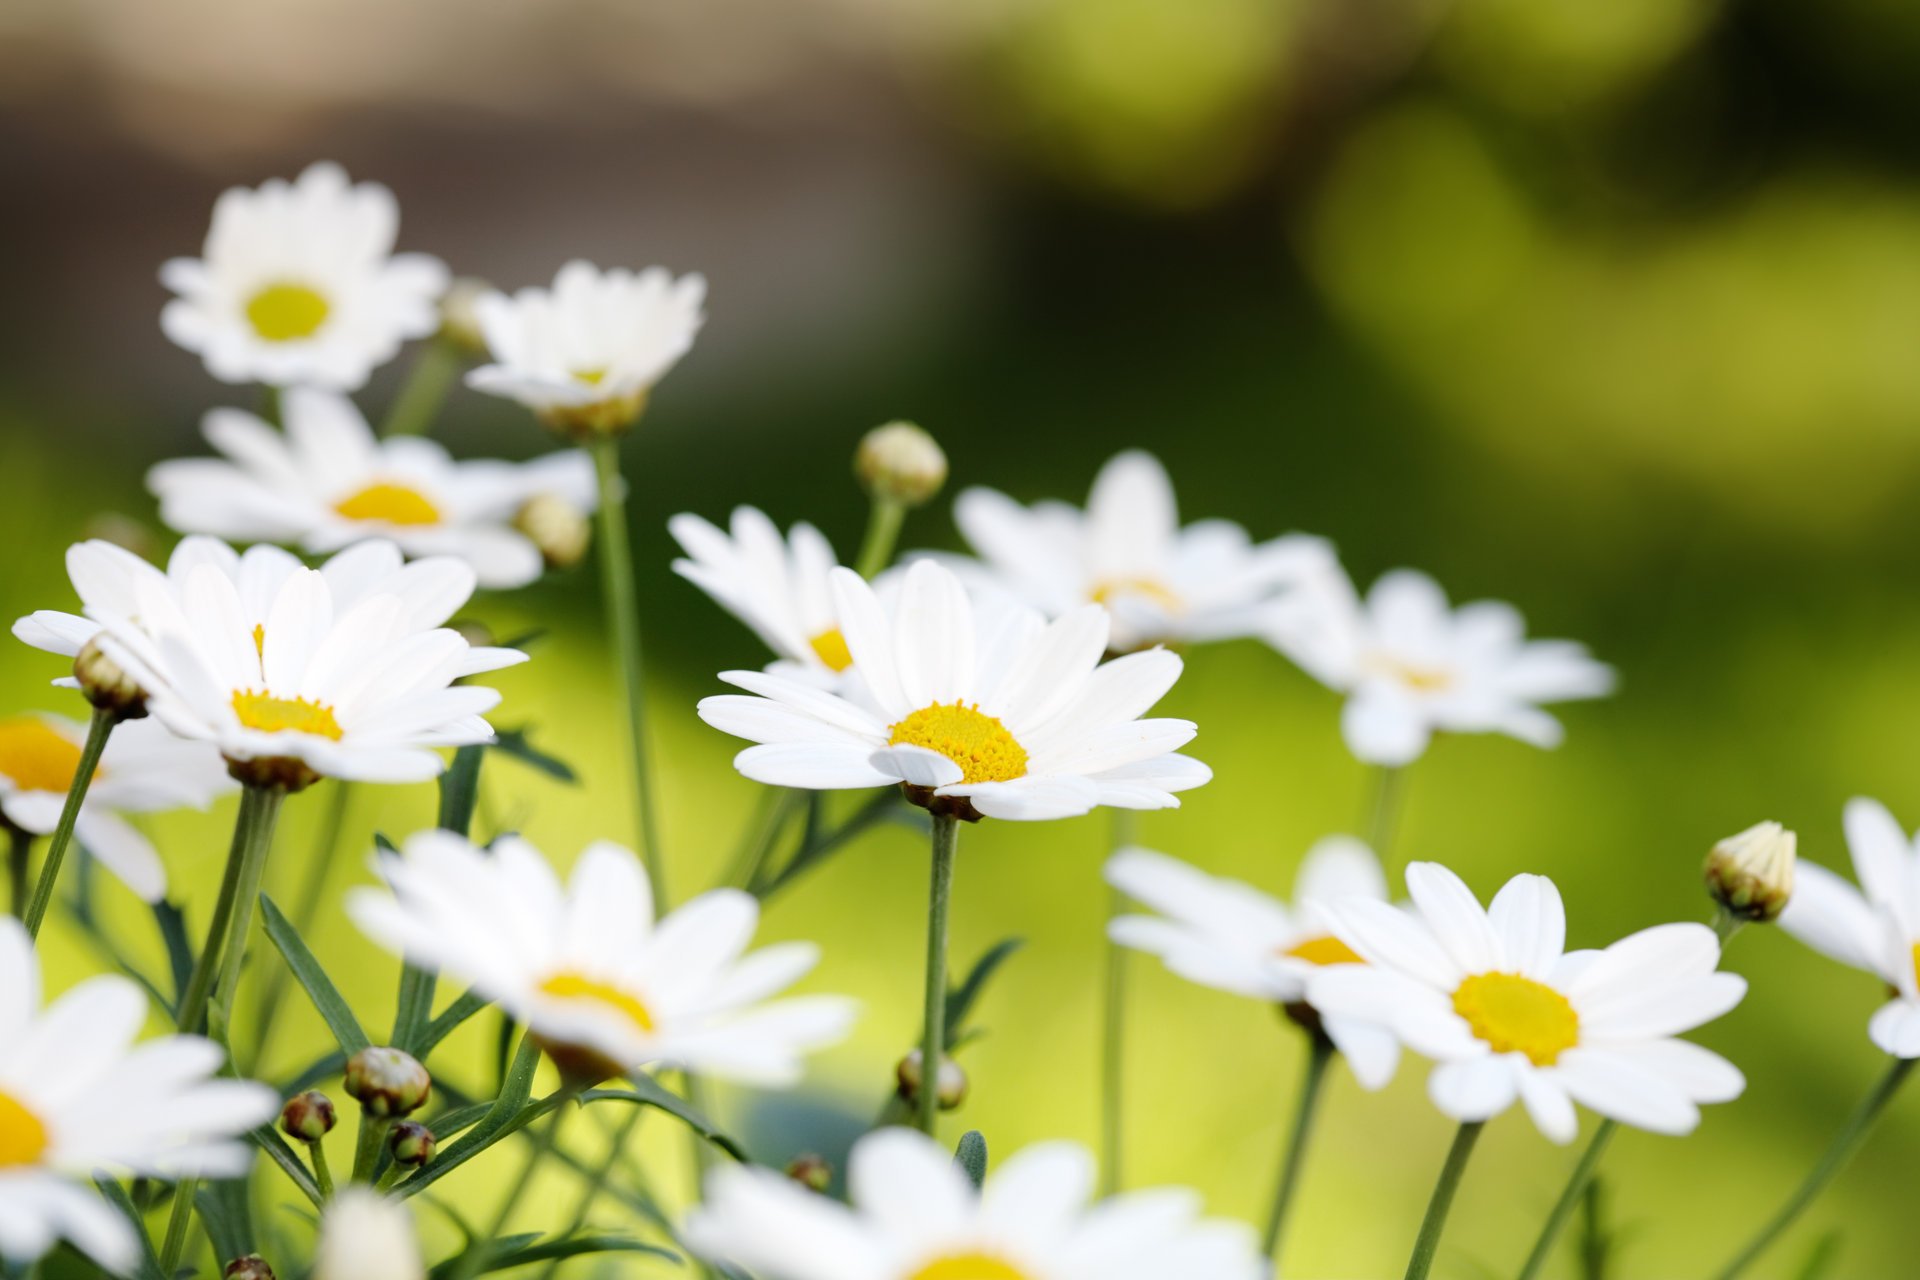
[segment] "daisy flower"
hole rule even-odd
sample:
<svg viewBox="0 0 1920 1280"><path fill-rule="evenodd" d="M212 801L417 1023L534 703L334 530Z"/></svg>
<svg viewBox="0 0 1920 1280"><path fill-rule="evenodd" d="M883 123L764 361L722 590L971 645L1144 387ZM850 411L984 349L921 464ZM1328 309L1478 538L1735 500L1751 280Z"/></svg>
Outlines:
<svg viewBox="0 0 1920 1280"><path fill-rule="evenodd" d="M1219 519L1180 526L1171 480L1159 460L1144 452L1129 450L1112 458L1097 475L1084 512L1057 501L1025 507L1000 492L976 487L959 494L954 517L969 544L1013 594L1052 618L1088 603L1104 605L1113 617L1111 643L1114 651L1129 652L1161 642L1211 641L1256 634L1274 596L1331 562L1331 551L1322 539L1295 534L1255 544L1242 527Z"/></svg>
<svg viewBox="0 0 1920 1280"><path fill-rule="evenodd" d="M174 343L201 356L212 376L229 383L260 382L275 386L314 385L349 391L362 387L372 369L394 357L405 340L434 333L440 323L436 303L449 278L444 264L429 255L393 253L399 210L391 190L372 182L351 186L344 171L333 163L315 163L291 184L275 178L257 189L231 188L218 199L201 259L171 259L161 270L161 281L176 295L161 312L162 329Z"/></svg>
<svg viewBox="0 0 1920 1280"><path fill-rule="evenodd" d="M425 1280L427 1273L410 1210L403 1203L361 1185L347 1185L329 1201L321 1217L312 1270L313 1280Z"/></svg>
<svg viewBox="0 0 1920 1280"><path fill-rule="evenodd" d="M742 505L734 510L727 532L689 512L672 517L667 528L687 554L673 562L673 569L752 630L779 657L772 670L825 683L851 667L852 659L836 617L829 577L838 564L830 543L812 524L797 522L784 540L775 524L758 509Z"/></svg>
<svg viewBox="0 0 1920 1280"><path fill-rule="evenodd" d="M1548 1139L1565 1144L1576 1134L1575 1101L1619 1122L1659 1133L1683 1134L1697 1126L1700 1103L1730 1101L1745 1088L1742 1074L1720 1056L1676 1037L1731 1010L1746 993L1744 978L1715 971L1721 949L1711 928L1696 923L1667 924L1640 931L1600 951L1564 951L1564 905L1552 881L1537 875L1514 876L1484 909L1461 879L1437 863L1413 863L1406 872L1412 910L1352 897L1326 908L1336 936L1367 962L1321 969L1308 982L1308 999L1325 1014L1370 1020L1389 1027L1405 1046L1439 1062L1429 1081L1429 1095L1442 1112L1462 1122L1489 1120L1519 1099Z"/></svg>
<svg viewBox="0 0 1920 1280"><path fill-rule="evenodd" d="M1212 776L1205 765L1175 752L1197 732L1188 720L1138 718L1169 690L1183 669L1179 657L1160 649L1100 663L1108 641L1109 615L1096 605L1079 608L1048 624L1027 610L1009 611L982 641L976 635L975 607L955 574L934 562L912 564L890 609L860 576L843 568L829 573L835 609L860 685L845 696L778 673L725 671L720 678L757 696L723 695L702 700L698 712L712 726L759 744L739 753L734 764L745 776L768 784L809 789L840 789L905 784L914 800L961 816L1037 820L1076 816L1100 805L1140 809L1177 807L1175 792L1200 785Z"/></svg>
<svg viewBox="0 0 1920 1280"><path fill-rule="evenodd" d="M457 976L523 1024L555 1061L582 1079L627 1076L661 1065L749 1084L786 1086L799 1079L803 1054L843 1039L857 1012L852 1000L812 995L768 1002L815 966L819 950L810 943L789 941L745 955L758 921L758 903L738 890L717 890L698 897L656 923L653 897L638 857L622 847L603 841L587 847L564 887L538 850L520 838L504 837L485 852L450 832L428 831L408 839L403 854L381 854L374 867L392 891L364 888L349 894L348 911L366 934L419 966Z"/></svg>
<svg viewBox="0 0 1920 1280"><path fill-rule="evenodd" d="M475 310L494 361L467 374L470 387L520 402L556 428L592 436L625 428L638 416L652 387L686 354L704 320L705 280L697 274L674 278L664 269L602 271L578 259L562 266L550 288L523 288L510 297L496 292L479 298Z"/></svg>
<svg viewBox="0 0 1920 1280"><path fill-rule="evenodd" d="M233 785L216 750L206 744L183 741L149 719L122 722L111 736L76 820L75 833L81 844L143 900L157 903L166 893L166 872L151 842L122 816L188 807L202 809ZM79 763L87 726L64 717L48 714L0 718L0 813L5 822L37 836L54 832Z"/></svg>
<svg viewBox="0 0 1920 1280"><path fill-rule="evenodd" d="M748 1268L766 1280L1168 1280L1258 1280L1268 1274L1248 1227L1221 1219L1203 1219L1197 1195L1177 1188L1129 1192L1092 1205L1095 1171L1091 1155L1074 1143L1046 1143L1022 1150L989 1175L978 1192L943 1146L918 1132L894 1127L869 1134L855 1144L849 1162L850 1207L806 1189L777 1171L741 1166L717 1168L708 1175L706 1202L691 1213L684 1232L692 1248L710 1258Z"/></svg>
<svg viewBox="0 0 1920 1280"><path fill-rule="evenodd" d="M1159 956L1171 972L1205 986L1285 1006L1306 1025L1320 1027L1341 1052L1364 1087L1377 1090L1390 1080L1399 1061L1399 1041L1383 1026L1338 1016L1322 1017L1307 1004L1307 982L1322 966L1360 963L1360 957L1333 935L1326 905L1352 895L1386 903L1388 890L1378 859L1365 843L1348 836L1332 836L1319 841L1308 853L1297 874L1292 906L1238 881L1213 877L1169 856L1141 848L1123 849L1105 867L1108 882L1159 916L1123 915L1109 922L1109 936L1119 944Z"/></svg>
<svg viewBox="0 0 1920 1280"><path fill-rule="evenodd" d="M40 965L22 924L0 918L0 1257L24 1266L65 1238L110 1272L132 1275L141 1252L133 1224L95 1192L89 1181L100 1171L167 1179L188 1176L236 1177L248 1170L251 1150L236 1139L279 1111L278 1095L262 1084L215 1078L225 1058L220 1047L200 1037L173 1035L134 1045L150 1010L136 984L116 975L95 977L78 985L43 1010Z"/></svg>
<svg viewBox="0 0 1920 1280"><path fill-rule="evenodd" d="M1880 977L1888 985L1890 998L1869 1020L1869 1038L1883 1051L1903 1059L1920 1058L1920 850L1884 805L1869 798L1854 798L1844 810L1844 826L1859 888L1824 867L1804 862L1797 864L1791 895L1778 923L1802 942L1837 961Z"/></svg>
<svg viewBox="0 0 1920 1280"><path fill-rule="evenodd" d="M486 460L455 462L440 444L414 435L379 440L350 398L331 391L293 389L283 397L285 433L242 409L216 408L205 417L202 433L226 459L178 459L157 464L148 474L148 487L160 499L162 520L176 530L236 540L292 543L311 553L328 553L369 538L388 538L409 556L452 555L472 566L480 586L494 589L520 587L539 578L544 567L541 549L512 524L529 501L551 494L579 511L591 511L597 502L592 462L582 452L566 451L523 464Z"/></svg>
<svg viewBox="0 0 1920 1280"><path fill-rule="evenodd" d="M1362 601L1344 570L1334 563L1269 613L1268 641L1323 684L1348 696L1341 724L1349 747L1361 761L1388 766L1406 765L1423 753L1433 731L1503 733L1541 747L1557 746L1563 727L1538 704L1603 696L1613 689L1613 670L1593 660L1583 646L1565 640L1528 641L1520 613L1503 602L1480 601L1452 609L1442 589L1428 576L1406 569L1385 574Z"/></svg>

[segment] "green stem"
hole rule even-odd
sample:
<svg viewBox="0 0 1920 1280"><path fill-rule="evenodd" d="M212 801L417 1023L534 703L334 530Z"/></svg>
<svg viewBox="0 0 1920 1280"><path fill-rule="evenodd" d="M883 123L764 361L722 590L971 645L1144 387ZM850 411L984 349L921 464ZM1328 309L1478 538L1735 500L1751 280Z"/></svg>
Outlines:
<svg viewBox="0 0 1920 1280"><path fill-rule="evenodd" d="M247 835L218 976L213 992L210 1024L214 1029L214 1038L224 1045L230 1042L231 1017L247 946L247 942L279 811L285 792L276 788L248 788L256 794L252 820Z"/></svg>
<svg viewBox="0 0 1920 1280"><path fill-rule="evenodd" d="M1800 1186L1750 1242L1718 1275L1718 1280L1734 1280L1762 1255L1810 1205L1848 1162L1865 1140L1874 1123L1917 1063L1915 1059L1896 1059L1889 1070L1850 1115L1831 1145Z"/></svg>
<svg viewBox="0 0 1920 1280"><path fill-rule="evenodd" d="M452 1272L449 1280L473 1280L487 1263L487 1249L502 1237L509 1222L532 1184L534 1176L545 1157L555 1150L563 1118L576 1100L579 1089L570 1087L563 1091L546 1122L534 1135L534 1146L521 1173L497 1211L491 1228L475 1239Z"/></svg>
<svg viewBox="0 0 1920 1280"><path fill-rule="evenodd" d="M862 577L870 580L885 568L891 560L907 508L899 501L883 497L875 497L870 512L869 520L854 568Z"/></svg>
<svg viewBox="0 0 1920 1280"><path fill-rule="evenodd" d="M1405 766L1377 766L1374 771L1373 793L1369 808L1370 812L1366 827L1368 843L1383 864L1387 862L1389 849L1396 833L1404 792Z"/></svg>
<svg viewBox="0 0 1920 1280"><path fill-rule="evenodd" d="M931 821L931 871L927 939L924 1028L921 1050L921 1079L917 1100L917 1126L930 1136L935 1133L938 1111L938 1081L945 1050L945 1020L948 925L954 858L957 845L958 818L936 814Z"/></svg>
<svg viewBox="0 0 1920 1280"><path fill-rule="evenodd" d="M10 843L8 865L10 891L9 896L10 909L14 917L24 919L30 890L31 854L34 834L8 823Z"/></svg>
<svg viewBox="0 0 1920 1280"><path fill-rule="evenodd" d="M36 938L50 904L64 857L72 838L77 820L110 735L119 718L118 712L95 707L74 777L70 784L61 814L48 846L37 883L21 917L30 939Z"/></svg>
<svg viewBox="0 0 1920 1280"><path fill-rule="evenodd" d="M310 1144L309 1150L316 1183L324 1198L331 1199L334 1193L334 1185L323 1141Z"/></svg>
<svg viewBox="0 0 1920 1280"><path fill-rule="evenodd" d="M1308 1148L1328 1067L1335 1055L1334 1046L1323 1032L1309 1033L1309 1053L1297 1106L1263 1240L1263 1253L1277 1262L1283 1228L1303 1171L1305 1154Z"/></svg>
<svg viewBox="0 0 1920 1280"><path fill-rule="evenodd" d="M745 888L760 878L767 860L792 814L805 797L809 801L820 793L785 789L760 788L755 812L721 880L722 886Z"/></svg>
<svg viewBox="0 0 1920 1280"><path fill-rule="evenodd" d="M1550 1212L1532 1249L1519 1273L1518 1280L1533 1280L1545 1265L1560 1234L1585 1195L1606 1150L1618 1127L1617 1122L1604 1118L1597 1127L1575 1168L1559 1199Z"/></svg>
<svg viewBox="0 0 1920 1280"><path fill-rule="evenodd" d="M216 972L220 969L223 947L229 936L246 864L261 824L261 808L270 805L277 811L279 793L247 786L242 793L226 867L205 942L198 957L176 1016L176 1024L182 1032L196 1033L202 1029Z"/></svg>
<svg viewBox="0 0 1920 1280"><path fill-rule="evenodd" d="M352 794L352 785L343 779L330 782L329 802L310 853L306 869L292 902L291 919L296 931L303 936L309 934L317 917L328 874L338 855ZM272 968L264 984L256 1007L253 1061L257 1064L264 1061L291 972L286 966L280 965Z"/></svg>
<svg viewBox="0 0 1920 1280"><path fill-rule="evenodd" d="M1107 936L1104 940L1105 956L1101 1059L1101 1185L1104 1196L1118 1192L1123 1184L1124 1132L1124 1097L1127 991L1129 968L1129 952ZM1114 809L1111 833L1111 848L1115 852L1133 843L1137 837L1138 815L1132 810ZM1107 918L1108 922L1131 909L1126 895L1116 887L1109 887Z"/></svg>
<svg viewBox="0 0 1920 1280"><path fill-rule="evenodd" d="M387 436L428 434L460 370L461 360L458 352L450 342L437 338L430 341L419 351L406 381L392 403L382 425L382 434Z"/></svg>
<svg viewBox="0 0 1920 1280"><path fill-rule="evenodd" d="M1739 932L1747 922L1744 918L1736 915L1723 905L1718 904L1712 926L1723 951L1733 936Z"/></svg>
<svg viewBox="0 0 1920 1280"><path fill-rule="evenodd" d="M392 1121L388 1118L375 1117L362 1108L357 1132L355 1156L350 1177L351 1181L359 1183L371 1183Z"/></svg>
<svg viewBox="0 0 1920 1280"><path fill-rule="evenodd" d="M178 1182L160 1255L160 1274L171 1278L178 1273L193 1215L193 1203L197 1182L189 1178Z"/></svg>
<svg viewBox="0 0 1920 1280"><path fill-rule="evenodd" d="M1464 1122L1457 1132L1433 1192L1405 1274L1405 1280L1423 1280L1429 1274L1449 1212L1469 1157L1484 1126L1484 1121Z"/></svg>

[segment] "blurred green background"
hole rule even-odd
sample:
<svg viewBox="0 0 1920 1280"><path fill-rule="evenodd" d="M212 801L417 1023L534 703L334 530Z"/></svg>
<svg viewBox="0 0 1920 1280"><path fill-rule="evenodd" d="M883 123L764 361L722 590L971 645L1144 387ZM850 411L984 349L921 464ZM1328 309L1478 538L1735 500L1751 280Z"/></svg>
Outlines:
<svg viewBox="0 0 1920 1280"><path fill-rule="evenodd" d="M1920 507L1920 10L1905 0L987 0L736 0L702 5L341 0L17 0L0 10L0 477L1 613L70 603L58 553L105 512L150 521L139 477L157 459L199 451L198 414L250 394L215 384L157 331L159 261L197 249L216 192L330 157L398 191L403 244L510 287L545 280L567 256L706 272L711 322L629 448L672 878L684 891L717 876L756 797L727 766L734 744L693 717L717 670L764 660L750 636L668 572L667 515L747 503L820 524L850 554L864 515L847 463L859 431L893 415L921 420L950 450L956 482L1077 500L1105 456L1144 445L1172 467L1186 514L1330 535L1360 578L1401 563L1429 569L1458 596L1513 599L1540 634L1579 637L1622 672L1618 697L1570 711L1568 745L1548 754L1498 739L1443 740L1414 771L1397 856L1445 860L1486 896L1515 871L1548 872L1565 890L1575 946L1706 911L1697 865L1712 840L1770 816L1802 832L1802 856L1841 865L1840 805L1864 792L1920 823L1912 756L1920 694ZM1750 1090L1685 1141L1626 1135L1605 1167L1626 1278L1698 1275L1724 1258L1799 1177L1882 1065L1864 1035L1877 984L1757 929L1729 957L1754 983L1746 1004L1699 1036L1747 1070ZM1046 1136L1094 1137L1103 819L967 830L957 884L957 959L1012 933L1030 941L987 999L964 1115L1001 1153ZM1367 787L1337 739L1335 699L1255 643L1196 650L1165 710L1195 719L1217 782L1143 825L1148 844L1279 891L1314 838L1356 824ZM1263 1212L1302 1049L1269 1011L1140 965L1132 1053L1133 1181L1192 1183L1223 1213ZM826 956L809 989L857 993L868 1009L855 1040L819 1060L810 1099L725 1101L770 1159L873 1107L917 1024L924 852L909 831L877 831L772 908L768 936L818 938ZM558 858L631 826L591 574L577 573L475 609L502 628L547 627L536 662L501 677L500 725L526 725L585 775L566 789L507 761L488 765L486 829L521 828ZM1427 1103L1417 1062L1377 1098L1339 1077L1295 1222L1287 1274L1317 1280L1397 1275L1451 1130ZM1858 1163L1757 1274L1788 1277L1825 1232L1842 1232L1841 1276L1909 1277L1920 1100L1902 1098ZM1515 1114L1494 1125L1459 1201L1439 1275L1511 1273L1572 1162ZM363 867L344 859L316 943L378 1026L391 1010L393 972L331 905ZM549 446L511 406L459 392L439 432L461 454L526 456ZM225 811L154 823L199 921L225 848ZM430 788L360 793L355 841L431 822ZM52 658L0 649L6 708L62 708ZM290 804L273 880L292 885L323 798ZM77 933L52 935L56 986L101 964ZM305 1012L290 1017L275 1062L291 1068L322 1034ZM944 499L909 524L909 543L954 544ZM486 1036L456 1042L452 1075L481 1079ZM142 916L117 903L129 950L152 955ZM403 370L392 368L362 398L380 408ZM447 1185L486 1191L495 1169Z"/></svg>

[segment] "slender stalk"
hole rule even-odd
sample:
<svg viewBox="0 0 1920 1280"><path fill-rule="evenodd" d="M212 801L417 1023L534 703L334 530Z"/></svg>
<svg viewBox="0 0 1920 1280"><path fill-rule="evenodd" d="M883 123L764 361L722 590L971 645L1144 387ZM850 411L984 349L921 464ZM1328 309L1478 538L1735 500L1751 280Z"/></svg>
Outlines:
<svg viewBox="0 0 1920 1280"><path fill-rule="evenodd" d="M334 1195L334 1185L329 1163L324 1148L324 1141L311 1143L308 1147L316 1183L324 1198L329 1199Z"/></svg>
<svg viewBox="0 0 1920 1280"><path fill-rule="evenodd" d="M1711 923L1720 945L1724 950L1733 936L1739 932L1747 922L1744 918L1736 915L1722 904L1716 907L1714 919Z"/></svg>
<svg viewBox="0 0 1920 1280"><path fill-rule="evenodd" d="M370 1183L392 1122L390 1118L375 1117L362 1108L357 1131L355 1156L350 1176L351 1182Z"/></svg>
<svg viewBox="0 0 1920 1280"><path fill-rule="evenodd" d="M899 501L883 497L875 497L871 507L869 520L855 564L856 572L871 581L891 560L907 508Z"/></svg>
<svg viewBox="0 0 1920 1280"><path fill-rule="evenodd" d="M207 934L176 1015L176 1024L182 1032L194 1033L203 1029L216 972L221 968L223 946L228 940L247 860L262 821L260 810L269 804L277 811L279 793L248 786L243 790L225 871ZM267 834L270 839L271 817L267 818Z"/></svg>
<svg viewBox="0 0 1920 1280"><path fill-rule="evenodd" d="M555 1150L563 1119L576 1100L580 1089L568 1086L563 1092L545 1123L534 1135L534 1146L521 1173L497 1211L490 1229L475 1239L448 1280L471 1280L481 1272L487 1261L487 1247L501 1238L514 1213L530 1188L537 1170L545 1158Z"/></svg>
<svg viewBox="0 0 1920 1280"><path fill-rule="evenodd" d="M1543 1225L1539 1235L1516 1280L1533 1280L1545 1265L1560 1234L1584 1197L1605 1152L1618 1127L1617 1122L1604 1118L1597 1127L1560 1196Z"/></svg>
<svg viewBox="0 0 1920 1280"><path fill-rule="evenodd" d="M1579 1257L1582 1280L1605 1280L1611 1253L1612 1240L1605 1228L1603 1217L1602 1184L1597 1179L1589 1182L1582 1200L1582 1231L1579 1243Z"/></svg>
<svg viewBox="0 0 1920 1280"><path fill-rule="evenodd" d="M1404 794L1405 766L1377 766L1374 771L1373 785L1366 828L1368 843L1384 864L1396 833Z"/></svg>
<svg viewBox="0 0 1920 1280"><path fill-rule="evenodd" d="M405 383L393 401L382 424L382 434L386 436L428 434L460 370L461 360L458 352L450 342L435 337L419 350Z"/></svg>
<svg viewBox="0 0 1920 1280"><path fill-rule="evenodd" d="M172 1277L178 1274L193 1216L193 1201L197 1183L193 1178L178 1182L160 1254L160 1271L163 1276Z"/></svg>
<svg viewBox="0 0 1920 1280"><path fill-rule="evenodd" d="M24 919L30 890L31 854L34 835L22 828L9 824L9 850L8 865L10 910L15 917Z"/></svg>
<svg viewBox="0 0 1920 1280"><path fill-rule="evenodd" d="M36 938L52 899L59 873L81 809L114 726L118 723L119 712L95 707L74 777L70 784L60 817L50 840L37 883L21 917L29 938Z"/></svg>
<svg viewBox="0 0 1920 1280"><path fill-rule="evenodd" d="M1305 1154L1308 1148L1328 1067L1335 1055L1335 1048L1324 1033L1309 1033L1309 1051L1293 1125L1287 1144L1273 1202L1264 1233L1263 1252L1277 1263L1283 1228L1303 1171Z"/></svg>
<svg viewBox="0 0 1920 1280"><path fill-rule="evenodd" d="M957 846L958 818L936 814L931 819L931 870L927 940L924 1029L921 1050L921 1081L917 1099L917 1126L930 1136L935 1133L938 1111L938 1080L945 1049L945 1020L948 926L954 856Z"/></svg>
<svg viewBox="0 0 1920 1280"><path fill-rule="evenodd" d="M230 924L222 954L218 978L212 994L213 1004L210 1019L217 1040L226 1045L230 1040L231 1018L255 908L259 899L265 864L271 845L278 814L285 792L275 788L249 788L256 791L253 821L241 860Z"/></svg>
<svg viewBox="0 0 1920 1280"><path fill-rule="evenodd" d="M722 878L722 886L744 888L754 883L761 875L766 862L791 816L804 800L816 798L819 793L785 789L761 788L755 812Z"/></svg>
<svg viewBox="0 0 1920 1280"><path fill-rule="evenodd" d="M292 902L291 922L302 937L309 933L317 917L328 874L338 855L353 792L351 784L343 779L329 782L328 804L308 859L305 871ZM273 967L262 986L255 1013L254 1060L256 1064L264 1060L291 973L284 965Z"/></svg>
<svg viewBox="0 0 1920 1280"><path fill-rule="evenodd" d="M1472 1150L1484 1126L1484 1121L1463 1123L1457 1132L1433 1192L1405 1274L1405 1280L1425 1280L1432 1266L1451 1206Z"/></svg>
<svg viewBox="0 0 1920 1280"><path fill-rule="evenodd" d="M1898 1059L1848 1118L1826 1152L1798 1188L1737 1256L1717 1274L1718 1280L1733 1280L1755 1262L1822 1192L1862 1145L1876 1120L1916 1065L1916 1059Z"/></svg>
<svg viewBox="0 0 1920 1280"><path fill-rule="evenodd" d="M1123 1184L1124 1135L1125 1027L1129 965L1129 952L1107 936L1105 940L1105 978L1102 1015L1101 1078L1102 1192L1107 1196L1119 1191ZM1138 815L1132 810L1114 809L1111 833L1111 848L1115 852L1133 843L1137 837ZM1109 887L1107 918L1109 922L1131 908L1126 895L1116 887Z"/></svg>

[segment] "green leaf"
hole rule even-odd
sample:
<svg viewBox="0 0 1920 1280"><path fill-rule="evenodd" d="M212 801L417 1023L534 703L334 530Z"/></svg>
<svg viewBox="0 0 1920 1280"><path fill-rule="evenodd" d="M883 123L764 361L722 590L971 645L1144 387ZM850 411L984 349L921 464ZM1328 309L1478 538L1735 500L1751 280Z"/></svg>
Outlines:
<svg viewBox="0 0 1920 1280"><path fill-rule="evenodd" d="M526 1237L510 1237L476 1246L484 1256L477 1265L467 1264L465 1252L438 1265L428 1274L436 1280L461 1274L475 1275L505 1270L537 1262L557 1260L598 1253L625 1253L646 1254L676 1262L682 1261L679 1255L662 1247L620 1236L590 1235L539 1243L522 1243Z"/></svg>
<svg viewBox="0 0 1920 1280"><path fill-rule="evenodd" d="M496 740L491 748L563 783L573 784L577 782L577 774L573 768L560 759L533 746L529 739L531 725L511 730L497 730Z"/></svg>
<svg viewBox="0 0 1920 1280"><path fill-rule="evenodd" d="M429 1053L466 1021L490 1005L486 999L470 990L460 996L427 1026L421 1036L415 1056L424 1060Z"/></svg>
<svg viewBox="0 0 1920 1280"><path fill-rule="evenodd" d="M1834 1270L1841 1252L1842 1234L1838 1228L1821 1236L1796 1274L1796 1280L1824 1280L1839 1274Z"/></svg>
<svg viewBox="0 0 1920 1280"><path fill-rule="evenodd" d="M372 835L377 849L383 852L396 854L400 852L399 848L384 833L376 831Z"/></svg>
<svg viewBox="0 0 1920 1280"><path fill-rule="evenodd" d="M462 836L470 835L472 819L477 803L480 771L486 748L480 744L458 747L450 765L439 779L439 807L437 824L440 828Z"/></svg>
<svg viewBox="0 0 1920 1280"><path fill-rule="evenodd" d="M130 1221L142 1252L133 1280L166 1280L160 1261L148 1235L142 1218L125 1189L116 1181L97 1175L93 1180L101 1195Z"/></svg>
<svg viewBox="0 0 1920 1280"><path fill-rule="evenodd" d="M288 966L328 1025L344 1052L350 1055L368 1047L370 1041L340 994L305 944L291 923L267 895L261 894L260 905L265 931L280 951Z"/></svg>
<svg viewBox="0 0 1920 1280"><path fill-rule="evenodd" d="M958 986L949 990L946 1002L946 1024L951 1038L957 1043L965 1031L968 1018L987 984L1001 965L1024 945L1024 938L1012 937L1003 940L987 951Z"/></svg>
<svg viewBox="0 0 1920 1280"><path fill-rule="evenodd" d="M628 1089L591 1089L581 1095L583 1102L608 1101L623 1101L657 1108L679 1120L709 1142L742 1163L751 1163L742 1147L730 1137L717 1129L706 1117L641 1072L631 1081Z"/></svg>
<svg viewBox="0 0 1920 1280"><path fill-rule="evenodd" d="M425 1056L424 1045L429 1028L436 983L436 974L411 964L403 964L399 979L395 1021L390 1042L422 1060Z"/></svg>
<svg viewBox="0 0 1920 1280"><path fill-rule="evenodd" d="M988 1165L988 1149L983 1135L977 1129L964 1133L956 1149L955 1162L967 1176L977 1191L984 1183Z"/></svg>
<svg viewBox="0 0 1920 1280"><path fill-rule="evenodd" d="M866 829L906 809L910 813L919 813L906 805L895 788L884 788L838 827L823 834L811 830L801 847L781 869L750 886L748 891L763 901L769 899L844 846Z"/></svg>
<svg viewBox="0 0 1920 1280"><path fill-rule="evenodd" d="M183 912L174 904L164 900L153 904L152 908L160 934L166 948L174 993L183 993L189 983L195 960L193 948L186 926ZM168 1002L169 1007L176 1002Z"/></svg>
<svg viewBox="0 0 1920 1280"><path fill-rule="evenodd" d="M454 1142L442 1148L435 1160L398 1186L396 1193L401 1196L411 1196L557 1105L558 1096L551 1096L539 1103L528 1105L533 1079L540 1060L540 1050L530 1036L524 1038L506 1076L501 1094L494 1100L481 1120Z"/></svg>
<svg viewBox="0 0 1920 1280"><path fill-rule="evenodd" d="M194 1202L217 1256L224 1261L254 1252L253 1233L247 1199L247 1183L245 1179L232 1179L204 1184L197 1191Z"/></svg>
<svg viewBox="0 0 1920 1280"><path fill-rule="evenodd" d="M285 1173L289 1180L317 1207L322 1204L323 1197L318 1185L304 1160L270 1123L250 1130L246 1137L252 1142Z"/></svg>

